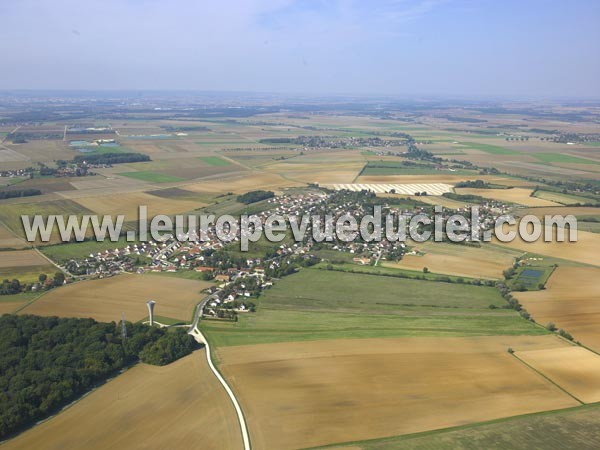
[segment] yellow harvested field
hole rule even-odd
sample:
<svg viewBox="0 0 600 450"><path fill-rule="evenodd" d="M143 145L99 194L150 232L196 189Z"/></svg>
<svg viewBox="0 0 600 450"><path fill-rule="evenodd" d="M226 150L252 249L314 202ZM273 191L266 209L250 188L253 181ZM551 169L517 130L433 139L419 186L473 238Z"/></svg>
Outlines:
<svg viewBox="0 0 600 450"><path fill-rule="evenodd" d="M20 449L52 450L61 449L172 449L197 448L218 450L243 448L240 429L234 409L226 393L208 367L203 349L166 366L162 367L139 364L113 379L59 414L5 443L2 448L7 450Z"/></svg>
<svg viewBox="0 0 600 450"><path fill-rule="evenodd" d="M444 274L477 278L492 279L502 278L502 272L513 265L515 256L518 256L519 252L506 251L505 249L484 245L480 248L463 245L438 242L415 243L413 249L426 253L422 256L406 254L400 262L384 262L383 266L388 267L421 271L426 266L430 272Z"/></svg>
<svg viewBox="0 0 600 450"><path fill-rule="evenodd" d="M330 155L326 155L321 157L305 157L292 160L292 162L280 162L268 165L264 169L270 172L279 174L289 179L297 180L306 183L317 183L321 184L342 183L351 183L359 174L365 163L363 159L351 161L342 158L349 157L351 155L341 155L336 159L332 159Z"/></svg>
<svg viewBox="0 0 600 450"><path fill-rule="evenodd" d="M358 170L351 171L335 170L318 170L316 167L314 171L292 172L286 172L284 176L306 183L316 183L323 185L333 183L351 183L356 177L358 173Z"/></svg>
<svg viewBox="0 0 600 450"><path fill-rule="evenodd" d="M436 196L429 195L425 196L407 196L408 198L432 205L439 205L445 208L458 209L465 208L466 205L469 205L466 202L454 200L441 196Z"/></svg>
<svg viewBox="0 0 600 450"><path fill-rule="evenodd" d="M77 203L89 210L101 215L110 215L115 216L121 214L125 215L125 221L130 221L137 220L139 206L143 205L147 206L148 218L160 214L168 215L188 212L206 205L196 201L167 199L140 192L133 193L124 193L117 195L110 195L72 199Z"/></svg>
<svg viewBox="0 0 600 450"><path fill-rule="evenodd" d="M50 291L21 311L21 313L49 316L93 318L99 321L117 321L121 319L121 314L125 312L126 320L134 322L148 317L146 302L151 299L156 301L154 312L158 316L187 321L191 320L194 307L202 298L201 290L211 285L209 282L190 280L157 275L147 275L127 274L103 279L78 282Z"/></svg>
<svg viewBox="0 0 600 450"><path fill-rule="evenodd" d="M562 348L516 352L517 356L531 366L549 378L582 402L587 403L600 402L600 356L582 347L573 346Z"/></svg>
<svg viewBox="0 0 600 450"><path fill-rule="evenodd" d="M544 232L542 230L542 236L534 242L527 242L518 237L510 242L501 242L494 238L494 243L510 248L572 261L585 264L600 266L600 234L582 231L577 231L577 242L568 242L568 230L565 234L565 242L556 242L556 235L551 242L544 242L543 238ZM506 232L516 230L516 227L506 227Z"/></svg>
<svg viewBox="0 0 600 450"><path fill-rule="evenodd" d="M560 204L547 200L529 196L534 191L531 189L523 188L501 189L490 189L468 188L456 188L455 190L457 194L466 195L475 195L504 202L514 203L526 206L555 206Z"/></svg>
<svg viewBox="0 0 600 450"><path fill-rule="evenodd" d="M10 267L10 268L27 267L46 266L50 264L47 260L34 250L17 250L13 251L0 251L0 269Z"/></svg>
<svg viewBox="0 0 600 450"><path fill-rule="evenodd" d="M248 175L241 177L237 177L221 178L208 181L204 181L185 185L185 189L197 192L226 192L243 193L254 190L261 189L269 189L279 191L284 187L297 186L302 186L303 182L298 182L287 180L278 174L264 173L255 173L257 174Z"/></svg>
<svg viewBox="0 0 600 450"><path fill-rule="evenodd" d="M520 209L515 213L522 218L525 215L534 215L539 218L548 215L560 215L591 216L595 216L600 215L600 208L592 207L580 207L566 206L562 207L556 206L558 207L542 207L534 208Z"/></svg>
<svg viewBox="0 0 600 450"><path fill-rule="evenodd" d="M248 422L253 449L289 449L368 439L418 432L545 410L564 408L579 405L576 401L506 351L509 346L520 351L563 347L568 345L554 335L531 337L516 336L461 338L421 338L338 340L269 344L220 348L217 353L221 370L237 395Z"/></svg>
<svg viewBox="0 0 600 450"><path fill-rule="evenodd" d="M19 237L14 234L2 224L0 222L0 248L22 248L28 246L28 244L23 238Z"/></svg>
<svg viewBox="0 0 600 450"><path fill-rule="evenodd" d="M588 347L600 352L600 269L585 267L558 267L547 282L545 290L537 291L513 293L537 322L544 325L552 321L557 327L563 328Z"/></svg>
<svg viewBox="0 0 600 450"><path fill-rule="evenodd" d="M16 309L22 306L23 306L24 302L8 302L0 301L0 315L13 313Z"/></svg>
<svg viewBox="0 0 600 450"><path fill-rule="evenodd" d="M456 183L463 181L467 181L479 179L485 179L485 176L475 176L453 175L448 172L440 172L440 174L428 175L376 175L360 176L354 183L367 184L375 184L379 183L388 184L400 184L445 183L454 185Z"/></svg>

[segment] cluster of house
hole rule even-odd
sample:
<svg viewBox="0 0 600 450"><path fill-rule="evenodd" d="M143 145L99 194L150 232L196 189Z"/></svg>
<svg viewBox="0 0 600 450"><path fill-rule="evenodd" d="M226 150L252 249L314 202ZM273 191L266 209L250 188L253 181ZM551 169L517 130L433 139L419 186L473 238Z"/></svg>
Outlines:
<svg viewBox="0 0 600 450"><path fill-rule="evenodd" d="M208 272L221 282L230 282L231 278L239 275L231 264L226 268L208 254L223 248L227 244L218 239L216 230L213 226L207 233L206 240L201 241L196 234L185 236L166 236L163 241L151 241L144 243L131 244L123 248L108 250L92 254L81 260L71 260L65 266L67 272L77 275L96 277L108 276L123 272L175 272L179 270L194 270L201 273ZM334 217L344 214L350 214L360 219L366 212L362 203L350 196L345 198L338 193L336 199L341 201L332 203L330 194L317 191L311 191L306 193L282 195L267 201L271 208L256 215L264 222L271 214L278 214L285 217L297 216L303 214L316 214L325 210ZM337 241L327 245L330 249L355 255L354 262L360 264L368 264L379 259L399 259L406 250L406 244L402 242L390 242L384 239L378 242L366 242L358 239L348 242ZM309 255L312 251L313 243L310 239L305 242L290 242L286 240L276 247L271 259L263 261L259 258L248 257L245 261L236 261L235 266L256 273L264 273L265 268L273 270L278 269L283 257ZM498 202L490 201L480 204L479 222L475 227L482 230L492 228L497 218L506 214L510 206ZM408 220L415 214L424 212L425 208L417 208L410 210L386 206L385 212L406 216ZM446 211L445 214L460 213L470 219L470 209L466 206L453 211ZM238 233L233 242L239 241L240 237Z"/></svg>
<svg viewBox="0 0 600 450"><path fill-rule="evenodd" d="M216 275L215 280L221 283L217 286L210 287L207 291L210 295L203 306L202 315L204 317L235 319L236 313L255 312L255 304L252 300L263 290L269 288L273 285L272 281L266 279L264 271L257 267L253 271L245 270L236 270L235 273Z"/></svg>

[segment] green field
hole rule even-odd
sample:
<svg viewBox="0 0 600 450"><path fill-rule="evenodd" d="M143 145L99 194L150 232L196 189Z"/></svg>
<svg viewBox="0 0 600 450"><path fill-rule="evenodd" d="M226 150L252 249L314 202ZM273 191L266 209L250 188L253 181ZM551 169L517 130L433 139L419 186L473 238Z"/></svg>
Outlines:
<svg viewBox="0 0 600 450"><path fill-rule="evenodd" d="M521 319L515 311L504 309L490 309L491 304L501 308L505 303L495 288L407 279L312 269L304 269L298 273L278 281L257 300L258 307L256 313L241 314L237 323L202 321L200 325L212 343L219 346L326 339L353 338L377 338L411 336L458 336L544 334L545 330Z"/></svg>
<svg viewBox="0 0 600 450"><path fill-rule="evenodd" d="M565 205L573 205L578 203L583 204L595 201L591 198L569 194L565 194L561 192L548 191L539 189L534 192L533 196L539 198L551 201Z"/></svg>
<svg viewBox="0 0 600 450"><path fill-rule="evenodd" d="M597 450L600 436L600 404L593 404L563 410L544 412L491 421L480 424L462 426L446 429L415 434L343 444L339 449L382 450L492 450L528 450L532 449L563 450L568 448L582 450ZM321 448L336 449L338 444Z"/></svg>
<svg viewBox="0 0 600 450"><path fill-rule="evenodd" d="M499 146L487 144L470 142L460 142L460 144L463 148L479 150L490 154L503 155L513 155L520 154L520 152L514 150Z"/></svg>
<svg viewBox="0 0 600 450"><path fill-rule="evenodd" d="M136 171L134 172L128 172L118 173L118 175L136 179L155 183L176 182L185 180L186 179L174 176L150 171Z"/></svg>
<svg viewBox="0 0 600 450"><path fill-rule="evenodd" d="M90 254L118 248L123 248L135 242L127 242L125 237L121 236L118 241L113 242L108 239L101 242L94 240L79 242L66 243L47 246L40 249L42 253L54 261L59 263L78 258L84 258L90 255Z"/></svg>
<svg viewBox="0 0 600 450"><path fill-rule="evenodd" d="M197 158L199 159L208 165L213 166L227 166L231 164L230 162L220 157L216 156L208 156L206 157L201 157Z"/></svg>
<svg viewBox="0 0 600 450"><path fill-rule="evenodd" d="M20 236L25 237L25 235L21 219L21 215L34 216L39 214L46 218L49 215L60 215L64 216L73 215L80 217L85 214L94 214L94 213L80 205L70 200L57 200L35 203L4 203L0 209L0 221L2 222L15 233ZM52 236L59 236L55 226Z"/></svg>
<svg viewBox="0 0 600 450"><path fill-rule="evenodd" d="M425 273L420 271L395 267L385 267L380 264L376 266L356 264L348 261L344 263L343 258L336 258L332 256L330 260L333 270L354 273L358 273L371 274L389 277L407 278L411 279L444 282L447 280L458 283L460 279L467 284L477 279L469 277L450 275L432 272ZM329 263L321 263L314 268L325 270Z"/></svg>
<svg viewBox="0 0 600 450"><path fill-rule="evenodd" d="M554 153L535 153L531 155L541 161L545 163L565 163L588 164L600 164L600 161L582 158L566 154Z"/></svg>

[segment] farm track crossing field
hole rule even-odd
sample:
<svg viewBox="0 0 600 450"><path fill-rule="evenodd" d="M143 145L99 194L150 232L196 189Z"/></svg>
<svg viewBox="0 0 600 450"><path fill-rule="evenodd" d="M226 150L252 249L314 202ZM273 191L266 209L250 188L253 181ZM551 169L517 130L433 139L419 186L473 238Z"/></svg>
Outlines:
<svg viewBox="0 0 600 450"><path fill-rule="evenodd" d="M289 449L406 434L532 412L576 406L577 402L558 388L524 365L505 350L509 346L521 350L560 347L566 344L553 336L537 337L427 338L340 340L218 348L219 367L237 395L248 422L253 449Z"/></svg>
<svg viewBox="0 0 600 450"><path fill-rule="evenodd" d="M201 448L214 450L242 448L241 432L231 401L208 367L203 350L199 350L164 367L139 364L106 383L64 411L5 443L2 449L34 449L43 450L84 448L90 450L129 448L158 449L175 449L194 448L201 442Z"/></svg>
<svg viewBox="0 0 600 450"><path fill-rule="evenodd" d="M451 336L543 334L548 332L523 319L514 311L500 308L506 304L495 288L428 281L315 269L306 269L279 281L258 299L257 313L240 315L239 322L233 323L202 321L200 326L214 345L223 346L262 343L326 339L413 336ZM489 309L492 303L497 309Z"/></svg>
<svg viewBox="0 0 600 450"><path fill-rule="evenodd" d="M571 346L561 348L551 349L519 351L514 353L523 361L553 381L579 400L586 403L600 402L600 355L581 347Z"/></svg>
<svg viewBox="0 0 600 450"><path fill-rule="evenodd" d="M121 314L124 313L127 320L135 322L148 317L146 302L151 299L156 300L155 313L161 316L190 322L195 305L203 298L202 290L212 284L208 282L189 280L172 277L163 277L148 275L119 275L108 278L74 283L50 291L22 310L21 313L48 316L92 318L106 322L121 320Z"/></svg>
<svg viewBox="0 0 600 450"><path fill-rule="evenodd" d="M557 327L564 329L585 345L600 353L600 300L600 269L587 267L568 267L558 266L548 281L545 290L533 292L521 292L513 294L538 323L545 325L549 322L555 323Z"/></svg>

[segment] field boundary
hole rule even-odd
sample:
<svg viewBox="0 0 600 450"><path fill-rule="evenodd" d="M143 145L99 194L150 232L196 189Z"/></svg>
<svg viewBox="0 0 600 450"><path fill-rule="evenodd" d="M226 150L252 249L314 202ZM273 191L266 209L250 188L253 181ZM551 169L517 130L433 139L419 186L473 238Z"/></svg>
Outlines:
<svg viewBox="0 0 600 450"><path fill-rule="evenodd" d="M523 364L536 373L558 388L566 394L578 402L582 405L585 405L585 402L582 401L569 392L564 388L543 373L526 362L518 356L512 351L511 355Z"/></svg>

